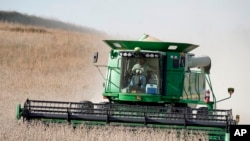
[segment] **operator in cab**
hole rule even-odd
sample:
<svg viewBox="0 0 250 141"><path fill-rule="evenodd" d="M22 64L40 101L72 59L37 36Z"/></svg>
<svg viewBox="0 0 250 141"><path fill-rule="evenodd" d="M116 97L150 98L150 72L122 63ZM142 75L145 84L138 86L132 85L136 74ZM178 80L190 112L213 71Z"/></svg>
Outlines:
<svg viewBox="0 0 250 141"><path fill-rule="evenodd" d="M152 71L152 67L151 67L147 64L145 59L141 58L139 58L137 63L132 67L132 73L134 74L131 79L130 84L130 86L137 86L143 88L147 87L146 86L147 76L149 71Z"/></svg>

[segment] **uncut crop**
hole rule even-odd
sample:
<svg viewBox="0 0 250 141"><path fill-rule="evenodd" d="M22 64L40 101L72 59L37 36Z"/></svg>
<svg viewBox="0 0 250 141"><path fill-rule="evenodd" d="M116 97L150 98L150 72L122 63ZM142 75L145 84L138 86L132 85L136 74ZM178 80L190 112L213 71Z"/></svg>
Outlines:
<svg viewBox="0 0 250 141"><path fill-rule="evenodd" d="M20 124L16 125L16 131L11 135L7 133L0 135L1 139L12 140L23 140L28 141L39 140L49 140L47 141L56 140L54 141L61 140L67 140L80 141L84 140L91 141L136 141L140 140L147 141L204 141L208 140L205 133L201 132L188 132L184 130L177 132L176 130L166 129L139 128L135 128L119 126L90 126L82 125L74 128L70 125L66 124L46 124L39 122L28 122L30 123Z"/></svg>

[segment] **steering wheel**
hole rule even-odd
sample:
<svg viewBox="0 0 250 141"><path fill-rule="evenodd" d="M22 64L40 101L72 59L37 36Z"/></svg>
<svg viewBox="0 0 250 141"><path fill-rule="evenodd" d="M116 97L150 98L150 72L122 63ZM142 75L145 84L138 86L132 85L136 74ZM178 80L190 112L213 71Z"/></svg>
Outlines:
<svg viewBox="0 0 250 141"><path fill-rule="evenodd" d="M134 73L137 74L141 74L145 71L144 70L143 68L138 68L134 70Z"/></svg>

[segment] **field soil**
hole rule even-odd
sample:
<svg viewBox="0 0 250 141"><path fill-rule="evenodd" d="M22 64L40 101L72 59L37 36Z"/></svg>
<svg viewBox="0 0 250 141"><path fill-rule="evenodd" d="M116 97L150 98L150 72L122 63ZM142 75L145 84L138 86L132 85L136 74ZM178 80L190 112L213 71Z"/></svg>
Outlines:
<svg viewBox="0 0 250 141"><path fill-rule="evenodd" d="M68 101L76 102L84 100L89 100L95 102L102 102L102 84L104 80L96 67L92 64L92 56L95 51L99 51L99 59L98 64L105 65L110 50L101 40L108 38L102 35L88 34L38 27L0 22L0 104L1 108L0 113L0 140L19 140L23 141L44 140L94 140L92 141L101 140L119 140L123 141L142 140L146 140L151 141L156 140L207 140L207 136L203 133L188 133L184 131L180 134L178 139L176 131L172 130L161 130L141 128L142 129L132 130L126 127L109 127L111 126L89 128L81 126L74 130L71 126L62 124L58 125L54 124L46 125L39 122L23 122L23 120L17 120L15 116L15 108L18 103L23 104L26 99L43 100ZM105 69L101 69L101 73L105 73Z"/></svg>

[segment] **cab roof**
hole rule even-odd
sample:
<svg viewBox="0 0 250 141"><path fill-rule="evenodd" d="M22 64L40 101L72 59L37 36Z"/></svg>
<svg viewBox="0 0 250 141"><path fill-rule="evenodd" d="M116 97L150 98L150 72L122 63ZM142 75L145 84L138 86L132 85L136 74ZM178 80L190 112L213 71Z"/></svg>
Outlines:
<svg viewBox="0 0 250 141"><path fill-rule="evenodd" d="M140 47L142 51L143 50L158 51L169 52L189 52L198 47L198 45L191 44L187 43L180 43L170 42L152 41L138 41L120 40L104 40L105 43L109 45L112 49L125 50L134 50L135 47Z"/></svg>

